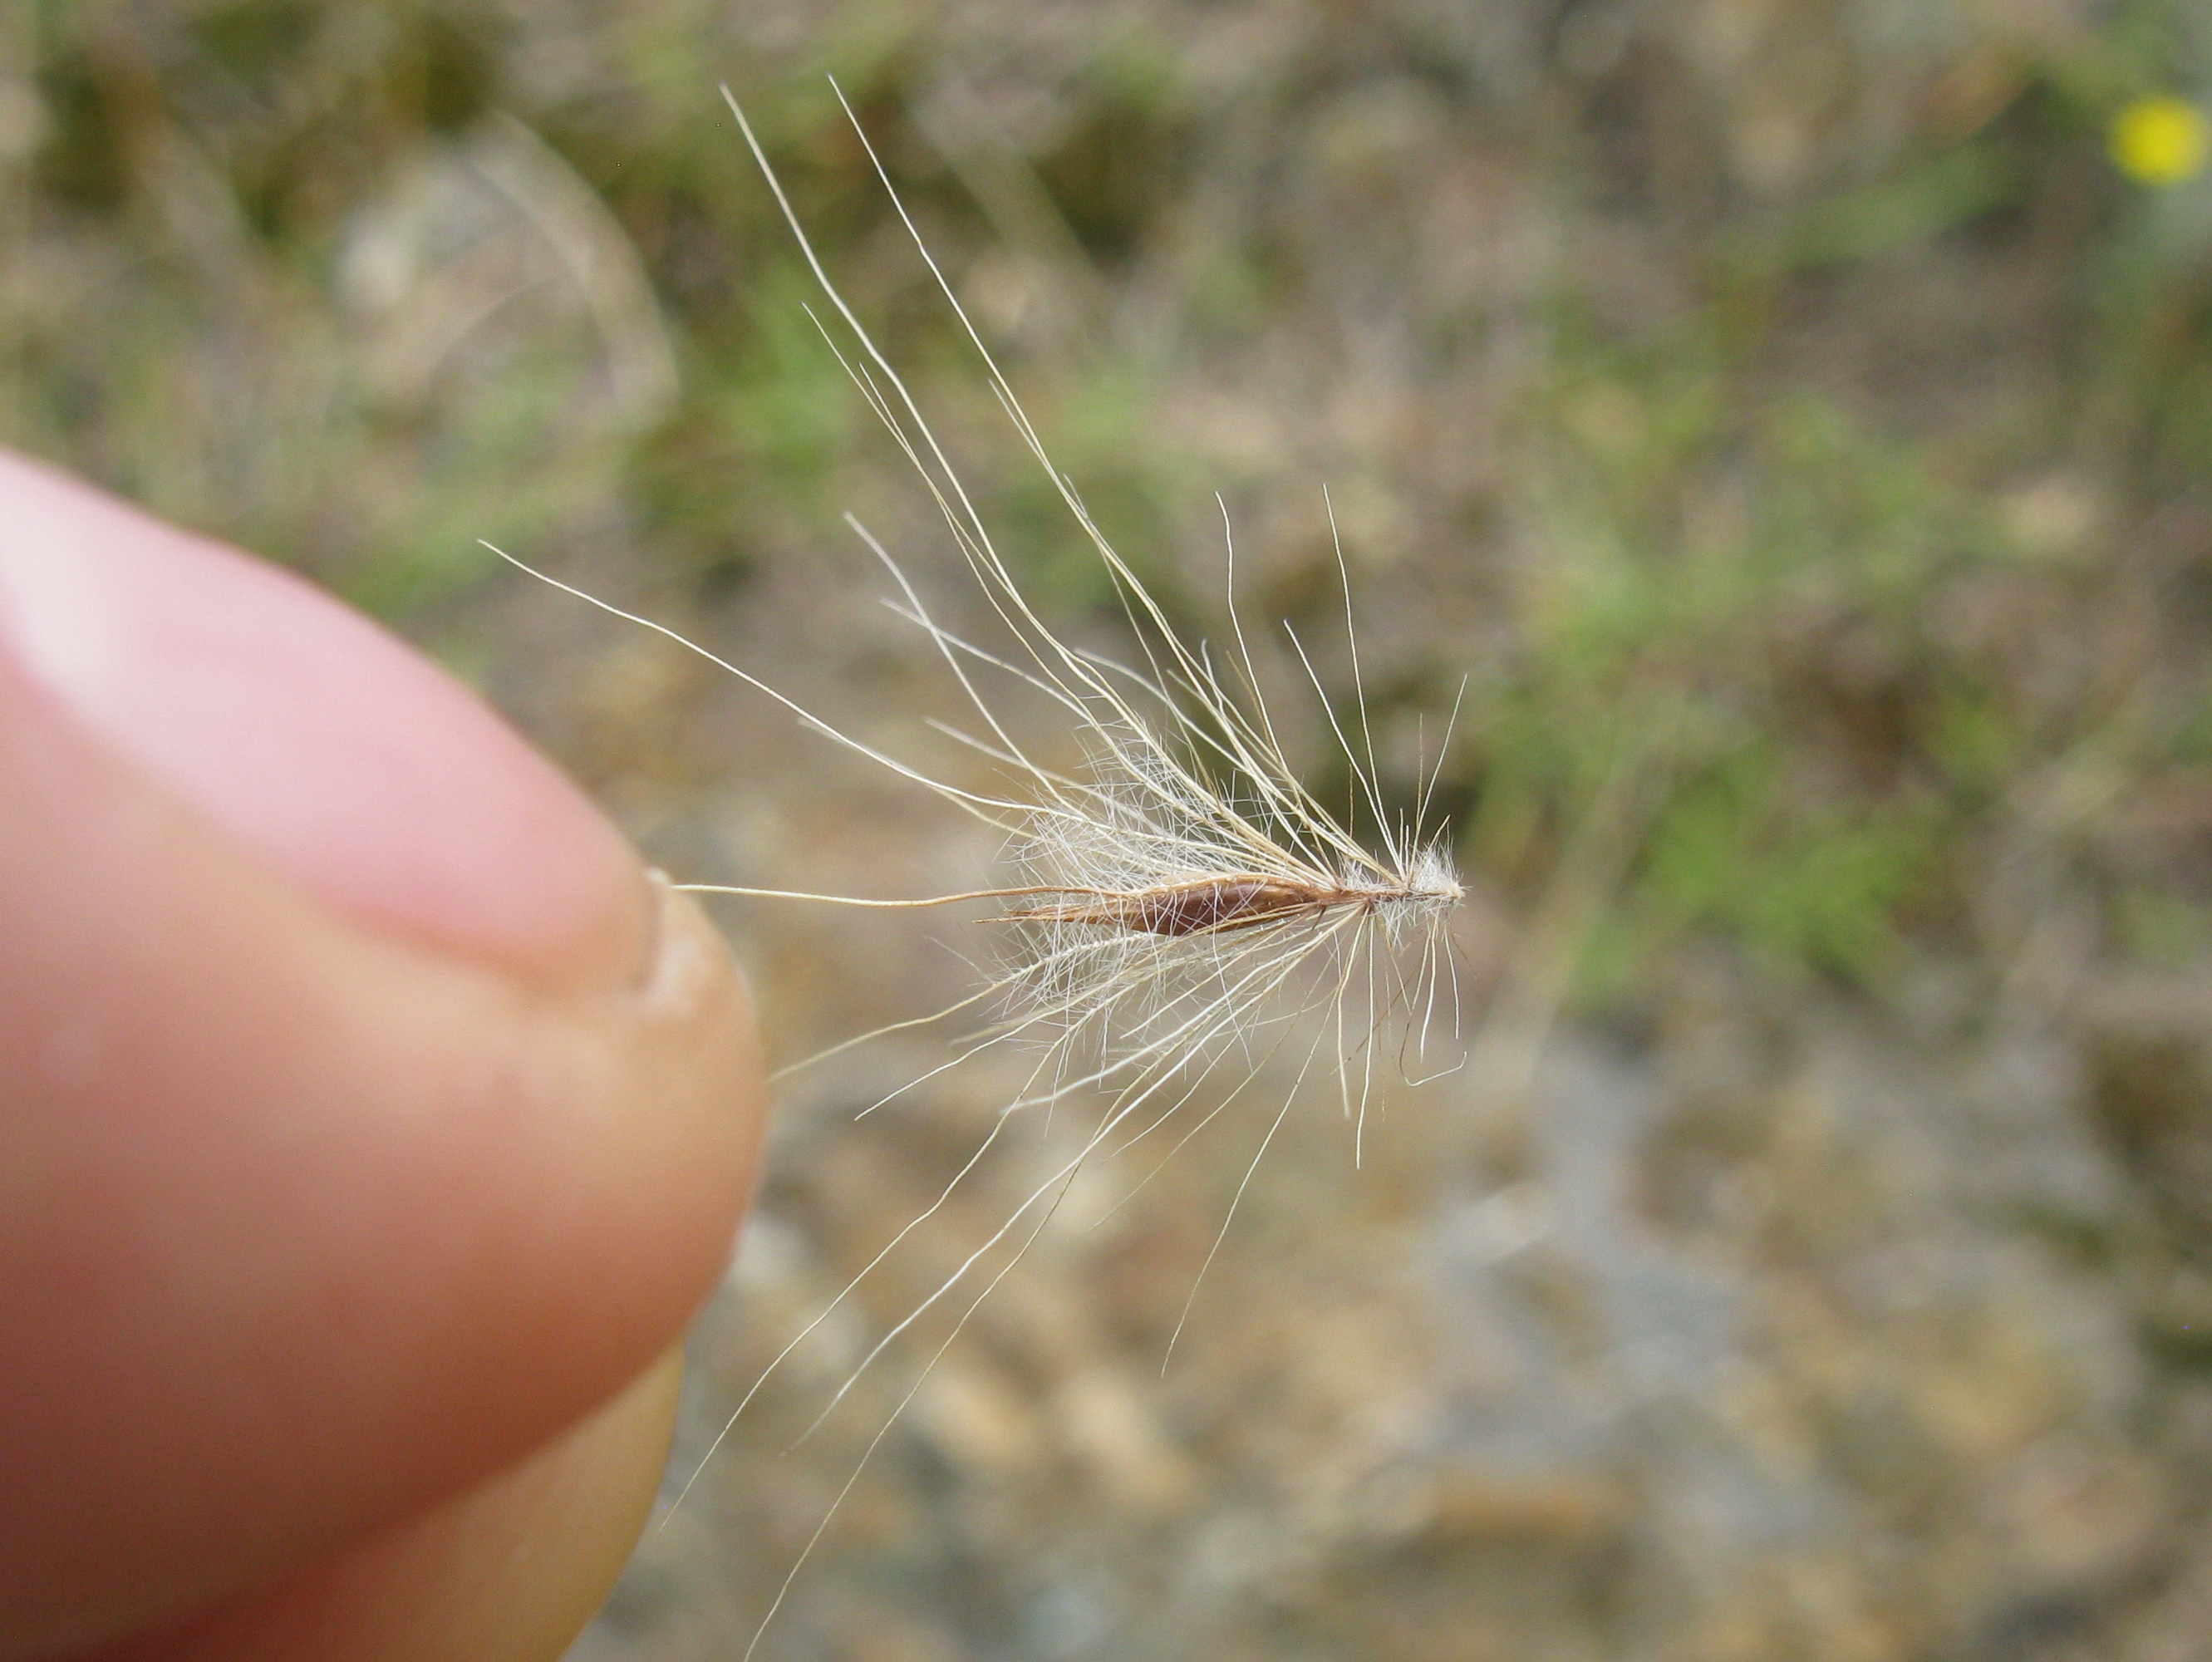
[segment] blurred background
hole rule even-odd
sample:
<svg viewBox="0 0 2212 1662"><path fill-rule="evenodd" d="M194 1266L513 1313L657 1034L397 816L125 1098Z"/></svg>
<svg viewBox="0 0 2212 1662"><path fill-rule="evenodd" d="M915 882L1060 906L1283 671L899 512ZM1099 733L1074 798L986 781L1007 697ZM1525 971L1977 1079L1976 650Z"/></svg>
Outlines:
<svg viewBox="0 0 2212 1662"><path fill-rule="evenodd" d="M866 739L969 780L989 775L921 725L957 706L840 514L865 518L950 623L990 633L945 534L802 311L810 282L714 88L732 84L856 307L903 364L1042 612L1078 640L1121 646L1111 590L998 412L827 85L837 76L929 240L1098 520L1191 633L1226 634L1218 490L1285 742L1332 801L1346 775L1272 624L1296 625L1334 700L1352 691L1322 484L1334 493L1389 798L1406 803L1467 679L1438 791L1473 896L1455 924L1467 1069L1393 1094L1358 1171L1331 1092L1293 1113L1198 1282L1268 1105L1234 1107L1130 1199L1141 1166L1086 1178L884 1438L760 1647L765 1659L2185 1659L2212 1655L2212 187L2198 100L2212 97L2212 12L2179 0L18 0L0 12L0 436L297 568L379 613L490 691L683 878L893 896L970 886L993 869L991 841L687 655L497 565L479 536L705 642ZM939 1335L916 1335L793 1452L836 1383L1066 1154L1076 1119L1008 1142L772 1380L574 1653L584 1662L732 1658ZM936 1078L863 1121L854 1112L944 1058L927 1032L902 1034L793 1079L746 1248L700 1333L671 1499L755 1374L957 1169L1020 1080L1020 1058ZM725 910L783 1059L957 997L988 934L753 904ZM1011 716L1047 756L1075 752L1032 711Z"/></svg>

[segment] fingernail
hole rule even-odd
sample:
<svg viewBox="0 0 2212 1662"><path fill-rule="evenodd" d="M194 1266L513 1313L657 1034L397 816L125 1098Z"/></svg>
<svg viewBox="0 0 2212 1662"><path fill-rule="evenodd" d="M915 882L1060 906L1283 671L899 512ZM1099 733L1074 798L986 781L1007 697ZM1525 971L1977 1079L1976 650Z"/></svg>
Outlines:
<svg viewBox="0 0 2212 1662"><path fill-rule="evenodd" d="M47 468L0 450L0 636L27 672L92 730L237 841L338 910L380 928L536 976L630 975L645 951L652 912L639 863L601 813L470 691L369 621L283 570L184 533Z"/></svg>

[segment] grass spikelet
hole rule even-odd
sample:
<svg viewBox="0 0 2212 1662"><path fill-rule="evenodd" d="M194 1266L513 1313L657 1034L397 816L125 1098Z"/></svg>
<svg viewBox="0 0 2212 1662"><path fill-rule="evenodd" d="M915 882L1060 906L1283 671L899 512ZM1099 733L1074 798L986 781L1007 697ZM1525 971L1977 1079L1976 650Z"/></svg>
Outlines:
<svg viewBox="0 0 2212 1662"><path fill-rule="evenodd" d="M981 1303L1044 1227L1080 1169L1176 1128L1163 1161L1240 1099L1286 1050L1296 1078L1270 1113L1237 1200L1311 1075L1330 1072L1357 1150L1378 1089L1378 1035L1402 1025L1409 1053L1393 1071L1413 1073L1439 1017L1455 1026L1459 1005L1444 924L1464 894L1440 833L1426 824L1433 772L1402 816L1387 811L1363 692L1349 725L1328 718L1354 781L1352 814L1334 816L1301 784L1268 715L1234 593L1235 546L1223 511L1233 646L1224 670L1208 647L1187 642L1092 521L1071 481L1055 467L1006 377L913 223L856 119L853 124L915 247L969 340L1005 414L1111 576L1146 661L1137 668L1066 643L1035 613L906 384L828 276L736 99L728 104L818 284L824 308L809 315L927 489L1011 644L992 650L957 636L933 619L901 568L864 525L846 517L897 586L893 609L927 636L973 711L975 728L939 731L996 764L1005 788L978 791L934 777L847 734L747 671L659 624L546 576L544 581L681 643L783 704L814 729L997 831L1011 880L1000 887L914 899L875 898L698 883L691 892L871 908L995 907L1005 945L984 984L940 1011L842 1042L800 1068L890 1032L981 1016L979 1028L955 1035L946 1068L1004 1045L1030 1053L1025 1086L1000 1109L993 1130L933 1204L904 1227L756 1380L729 1425L804 1339L953 1194L1011 1122L1081 1105L1091 1114L1076 1147L930 1294L877 1341L824 1406L817 1425L929 1311L944 1305L951 1320L898 1403L902 1409ZM1000 688L1047 700L1080 742L1081 765L1055 772L1027 752L993 701ZM857 1465L761 1621L763 1633L860 1473ZM1329 701L1302 642L1285 631L1325 711ZM900 1411L895 1408L866 1446L872 1454Z"/></svg>

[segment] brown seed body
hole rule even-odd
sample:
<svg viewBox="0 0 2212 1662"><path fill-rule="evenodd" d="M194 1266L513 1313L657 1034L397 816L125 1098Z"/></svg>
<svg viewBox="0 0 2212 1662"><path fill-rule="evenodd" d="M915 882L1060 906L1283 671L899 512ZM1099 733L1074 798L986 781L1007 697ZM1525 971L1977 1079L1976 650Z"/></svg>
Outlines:
<svg viewBox="0 0 2212 1662"><path fill-rule="evenodd" d="M1302 916L1316 916L1342 904L1370 904L1380 897L1364 892L1310 885L1262 876L1232 876L1101 897L1079 904L1028 909L1008 914L1017 920L1092 925L1176 937L1253 928Z"/></svg>

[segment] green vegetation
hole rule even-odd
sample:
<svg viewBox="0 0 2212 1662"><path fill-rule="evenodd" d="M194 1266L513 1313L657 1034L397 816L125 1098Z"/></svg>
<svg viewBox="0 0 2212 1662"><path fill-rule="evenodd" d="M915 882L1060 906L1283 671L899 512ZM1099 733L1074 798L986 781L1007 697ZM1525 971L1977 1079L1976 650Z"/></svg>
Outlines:
<svg viewBox="0 0 2212 1662"><path fill-rule="evenodd" d="M1533 906L1592 813L1613 816L1613 885L1584 955L1583 997L1631 1006L1686 942L1720 939L1778 977L1824 977L1876 994L1914 954L1954 956L2001 976L2011 930L1990 904L1991 864L2037 848L2037 882L2093 897L2116 955L2165 963L2197 952L2209 904L2186 812L2130 816L2145 794L2180 798L2212 751L2200 669L2212 594L2212 187L2168 133L2154 186L2121 176L2106 135L2131 100L2212 94L2212 49L2187 9L2142 3L2045 35L1941 5L1906 39L1847 5L1773 29L1811 79L1780 106L1751 72L1715 76L1665 27L1618 41L1591 22L1500 55L1386 12L1358 40L1262 41L1244 70L1170 14L1005 62L989 19L860 3L805 26L676 0L556 25L467 0L386 7L240 0L137 12L45 3L16 13L0 127L8 269L0 309L0 430L183 520L287 559L388 616L424 626L487 578L477 538L629 559L731 606L763 568L823 557L845 506L878 496L896 463L801 309L811 287L714 93L736 81L818 239L924 389L1049 609L1108 613L1113 600L1039 478L1023 469L823 80L838 74L920 219L975 299L1087 502L1182 617L1218 630L1215 487L1254 525L1255 607L1321 627L1331 559L1301 502L1320 477L1382 506L1347 533L1358 587L1381 596L1367 657L1387 721L1471 690L1443 781L1477 877Z"/></svg>

